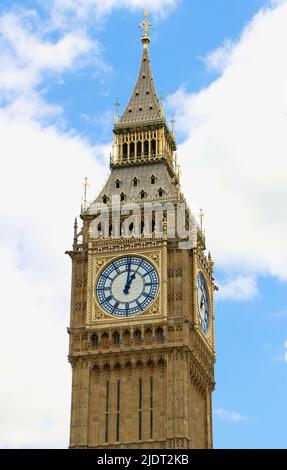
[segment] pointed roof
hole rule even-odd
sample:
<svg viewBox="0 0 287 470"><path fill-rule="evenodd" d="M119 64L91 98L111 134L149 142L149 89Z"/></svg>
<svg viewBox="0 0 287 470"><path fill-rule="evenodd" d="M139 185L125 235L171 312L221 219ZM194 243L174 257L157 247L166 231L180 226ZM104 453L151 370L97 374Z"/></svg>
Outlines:
<svg viewBox="0 0 287 470"><path fill-rule="evenodd" d="M163 118L162 107L157 95L151 68L149 52L147 43L144 43L144 45L140 70L136 85L127 107L123 115L119 120L116 127L123 127L127 125L149 124L149 123L161 120L162 122Z"/></svg>

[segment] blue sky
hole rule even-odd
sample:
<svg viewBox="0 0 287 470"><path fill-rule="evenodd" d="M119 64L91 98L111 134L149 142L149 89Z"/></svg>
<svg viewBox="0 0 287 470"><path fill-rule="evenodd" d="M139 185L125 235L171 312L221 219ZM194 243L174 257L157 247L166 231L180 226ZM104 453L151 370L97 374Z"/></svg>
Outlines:
<svg viewBox="0 0 287 470"><path fill-rule="evenodd" d="M79 212L83 178L86 174L90 177L89 198L99 192L107 175L113 123L114 104L118 96L123 111L135 83L141 55L140 32L136 26L142 21L144 5L150 10L154 28L150 50L157 91L164 96L167 118L175 112L183 188L195 213L204 208L207 241L216 263L216 277L220 289L216 305L216 390L213 397L214 419L214 443L216 448L286 448L287 330L286 284L287 280L286 163L287 74L286 43L287 2L283 0L180 0L110 0L109 7L102 1L21 0L0 2L0 116L2 173L0 207L2 226L0 241L1 266L0 275L5 295L2 308L1 357L7 357L0 367L6 386L0 393L1 424L0 429L0 447L67 447L70 398L70 370L66 360L68 348L65 328L69 317L70 264L63 254L71 245L73 219ZM41 379L31 388L39 374Z"/></svg>

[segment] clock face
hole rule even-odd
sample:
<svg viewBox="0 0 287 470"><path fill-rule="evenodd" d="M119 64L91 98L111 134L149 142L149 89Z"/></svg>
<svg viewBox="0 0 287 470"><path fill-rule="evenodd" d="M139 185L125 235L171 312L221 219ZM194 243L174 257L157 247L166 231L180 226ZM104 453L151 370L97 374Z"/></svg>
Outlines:
<svg viewBox="0 0 287 470"><path fill-rule="evenodd" d="M106 312L114 316L121 317L130 317L138 314L146 310L155 299L157 295L159 287L159 278L156 270L151 263L140 257L134 256L125 256L117 259L107 265L101 273L96 284L96 296L99 303Z"/></svg>
<svg viewBox="0 0 287 470"><path fill-rule="evenodd" d="M210 315L209 308L209 302L208 291L206 282L205 278L201 272L199 272L197 278L197 297L198 317L199 323L204 333L207 334L209 326L209 319Z"/></svg>

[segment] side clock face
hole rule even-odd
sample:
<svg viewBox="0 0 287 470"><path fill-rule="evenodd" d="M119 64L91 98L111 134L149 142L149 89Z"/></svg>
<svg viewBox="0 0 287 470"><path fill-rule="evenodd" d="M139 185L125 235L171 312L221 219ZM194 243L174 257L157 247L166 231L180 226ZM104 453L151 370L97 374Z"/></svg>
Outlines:
<svg viewBox="0 0 287 470"><path fill-rule="evenodd" d="M108 264L100 274L96 286L96 296L99 303L104 310L111 315L118 317L130 317L138 314L146 310L155 299L157 295L159 287L159 278L156 270L153 265L143 258L135 256L128 256L119 258Z"/></svg>
<svg viewBox="0 0 287 470"><path fill-rule="evenodd" d="M205 278L201 272L199 272L197 278L197 297L198 317L200 326L204 333L207 334L209 326L210 311L209 310L209 302L208 291L206 282Z"/></svg>

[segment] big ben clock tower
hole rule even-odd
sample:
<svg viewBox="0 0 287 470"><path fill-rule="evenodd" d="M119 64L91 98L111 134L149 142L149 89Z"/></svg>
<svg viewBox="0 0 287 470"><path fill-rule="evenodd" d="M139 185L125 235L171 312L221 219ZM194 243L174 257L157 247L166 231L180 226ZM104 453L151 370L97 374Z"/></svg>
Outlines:
<svg viewBox="0 0 287 470"><path fill-rule="evenodd" d="M214 285L213 262L210 254L206 255L205 237L202 230L194 220L181 191L176 156L176 144L174 132L168 127L154 84L149 55L149 21L146 13L145 20L141 23L143 48L140 72L132 95L123 115L115 120L109 179L93 204L83 203L81 215L82 227L75 221L73 250L68 252L72 260L72 281L69 360L73 369L70 442L70 448L163 448L212 448L212 410L211 397L214 386Z"/></svg>

